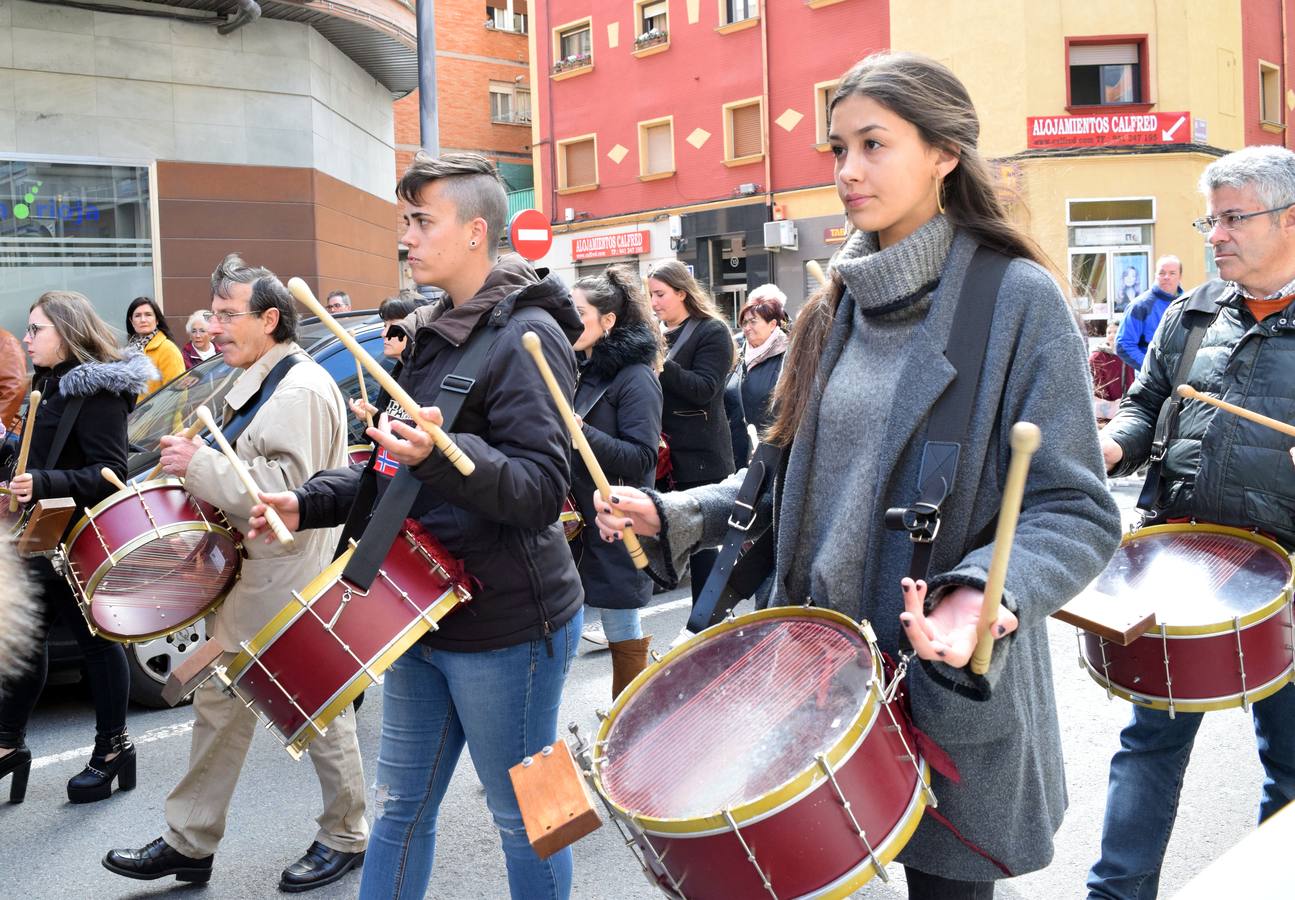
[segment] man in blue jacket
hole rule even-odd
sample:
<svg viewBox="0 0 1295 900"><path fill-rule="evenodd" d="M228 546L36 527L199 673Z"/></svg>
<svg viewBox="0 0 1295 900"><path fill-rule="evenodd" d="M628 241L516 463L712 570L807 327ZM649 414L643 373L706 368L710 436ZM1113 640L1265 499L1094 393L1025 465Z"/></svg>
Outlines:
<svg viewBox="0 0 1295 900"><path fill-rule="evenodd" d="M1137 298L1129 307L1121 324L1117 337L1117 354L1125 363L1140 371L1148 348L1165 311L1173 300L1181 294L1182 263L1176 256L1166 255L1157 260L1156 284Z"/></svg>

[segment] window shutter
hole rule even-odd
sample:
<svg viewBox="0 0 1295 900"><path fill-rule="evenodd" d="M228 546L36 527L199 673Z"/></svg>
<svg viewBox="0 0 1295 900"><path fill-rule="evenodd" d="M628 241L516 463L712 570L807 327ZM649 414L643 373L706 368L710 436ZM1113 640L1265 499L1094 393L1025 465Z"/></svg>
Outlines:
<svg viewBox="0 0 1295 900"><path fill-rule="evenodd" d="M650 3L644 6L642 13L644 19L650 19L660 15L666 15L668 4L665 0L661 0L661 2Z"/></svg>
<svg viewBox="0 0 1295 900"><path fill-rule="evenodd" d="M673 167L672 154L672 128L670 123L662 123L647 127L645 137L646 156L645 169L645 174L653 174L671 171Z"/></svg>
<svg viewBox="0 0 1295 900"><path fill-rule="evenodd" d="M591 139L570 144L565 146L566 171L567 175L566 182L566 187L575 187L596 184L596 174L595 141Z"/></svg>
<svg viewBox="0 0 1295 900"><path fill-rule="evenodd" d="M731 113L732 147L732 158L739 158L761 154L763 150L761 127L761 108L759 102L747 106L732 108Z"/></svg>
<svg viewBox="0 0 1295 900"><path fill-rule="evenodd" d="M1072 45L1069 49L1069 66L1135 64L1139 63L1138 44L1084 45Z"/></svg>

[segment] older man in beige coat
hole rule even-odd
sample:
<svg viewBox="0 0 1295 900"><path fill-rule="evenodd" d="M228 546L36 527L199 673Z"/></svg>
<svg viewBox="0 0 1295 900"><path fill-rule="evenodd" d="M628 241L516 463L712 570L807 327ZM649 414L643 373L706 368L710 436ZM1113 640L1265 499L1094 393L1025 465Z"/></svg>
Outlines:
<svg viewBox="0 0 1295 900"><path fill-rule="evenodd" d="M295 352L299 355L235 441L234 449L262 490L279 491L296 488L317 471L345 465L346 413L341 395L331 377L295 344L296 314L290 294L268 270L246 266L237 256L229 256L213 274L211 334L226 363L244 370L225 398L225 420L250 403L275 366ZM103 862L110 871L129 877L149 880L174 874L179 881L208 881L215 851L223 835L230 801L257 723L256 716L212 681L197 690L189 770L166 800L166 833L140 850L110 850ZM293 893L332 883L361 862L368 837L362 768L353 715L342 715L308 748L321 785L325 805L315 840L304 856L285 870L279 888ZM230 657L291 599L291 590L304 587L330 563L338 536L337 528L299 534L290 548L258 541L245 543L241 578L221 607L208 618L208 631ZM251 503L227 458L201 441L171 437L163 439L162 466L167 473L184 477L189 493L220 508L235 527L246 533Z"/></svg>

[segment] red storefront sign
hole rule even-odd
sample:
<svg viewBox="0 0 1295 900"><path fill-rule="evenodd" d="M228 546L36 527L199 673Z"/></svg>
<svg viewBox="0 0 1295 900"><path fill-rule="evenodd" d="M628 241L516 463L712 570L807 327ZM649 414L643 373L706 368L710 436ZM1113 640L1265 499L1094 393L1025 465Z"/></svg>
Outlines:
<svg viewBox="0 0 1295 900"><path fill-rule="evenodd" d="M585 236L575 238L572 245L572 255L575 260L645 254L650 251L650 232L646 230L639 231Z"/></svg>
<svg viewBox="0 0 1295 900"><path fill-rule="evenodd" d="M1064 148L1186 143L1192 140L1191 114L1184 112L1149 112L1145 113L1116 113L1031 117L1027 118L1027 139L1029 148Z"/></svg>

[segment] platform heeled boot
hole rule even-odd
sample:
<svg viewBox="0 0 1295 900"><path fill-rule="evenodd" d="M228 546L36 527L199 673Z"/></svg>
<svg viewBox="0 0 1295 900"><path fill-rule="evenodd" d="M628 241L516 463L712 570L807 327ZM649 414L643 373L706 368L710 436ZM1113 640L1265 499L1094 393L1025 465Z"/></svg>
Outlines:
<svg viewBox="0 0 1295 900"><path fill-rule="evenodd" d="M136 785L136 751L125 728L115 733L96 736L93 754L86 768L70 780L67 787L69 800L74 803L87 803L107 799L112 793L112 782L116 778L119 790L132 790ZM110 760L106 758L113 753L118 754Z"/></svg>
<svg viewBox="0 0 1295 900"><path fill-rule="evenodd" d="M11 775L10 790L10 803L20 803L24 801L32 760L32 756L23 739L23 735L9 732L0 732L0 749L6 749L11 751L0 757L0 779Z"/></svg>

